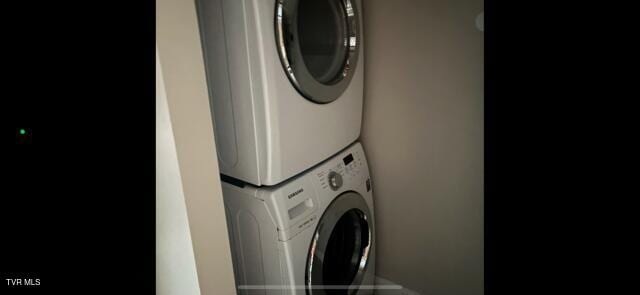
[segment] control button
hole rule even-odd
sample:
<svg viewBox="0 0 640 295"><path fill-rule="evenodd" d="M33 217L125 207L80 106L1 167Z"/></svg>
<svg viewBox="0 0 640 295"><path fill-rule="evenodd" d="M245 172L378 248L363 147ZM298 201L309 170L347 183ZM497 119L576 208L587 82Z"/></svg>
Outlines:
<svg viewBox="0 0 640 295"><path fill-rule="evenodd" d="M328 175L329 185L331 188L331 189L335 191L341 187L343 183L342 176L334 171L331 171Z"/></svg>

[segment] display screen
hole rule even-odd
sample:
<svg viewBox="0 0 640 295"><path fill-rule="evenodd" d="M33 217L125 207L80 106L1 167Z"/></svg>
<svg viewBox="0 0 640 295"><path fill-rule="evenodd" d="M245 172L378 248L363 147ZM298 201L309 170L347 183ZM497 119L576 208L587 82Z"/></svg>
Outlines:
<svg viewBox="0 0 640 295"><path fill-rule="evenodd" d="M349 165L349 162L350 164L353 160L353 158L352 154L350 154L344 158L343 161L345 165Z"/></svg>

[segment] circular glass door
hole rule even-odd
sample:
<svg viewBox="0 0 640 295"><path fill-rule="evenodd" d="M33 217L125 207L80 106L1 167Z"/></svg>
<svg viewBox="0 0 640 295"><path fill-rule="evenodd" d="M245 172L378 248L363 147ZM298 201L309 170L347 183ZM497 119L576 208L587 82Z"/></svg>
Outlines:
<svg viewBox="0 0 640 295"><path fill-rule="evenodd" d="M358 27L359 21L355 0L278 0L276 11L276 39L280 58L287 76L299 93L311 101L318 103L328 103L337 99L348 86L354 72L358 57L359 35Z"/></svg>
<svg viewBox="0 0 640 295"><path fill-rule="evenodd" d="M308 295L323 294L355 294L360 286L366 269L373 239L373 225L370 218L370 212L363 198L355 192L347 192L335 199L329 206L319 221L316 231L313 237L307 262L306 285Z"/></svg>

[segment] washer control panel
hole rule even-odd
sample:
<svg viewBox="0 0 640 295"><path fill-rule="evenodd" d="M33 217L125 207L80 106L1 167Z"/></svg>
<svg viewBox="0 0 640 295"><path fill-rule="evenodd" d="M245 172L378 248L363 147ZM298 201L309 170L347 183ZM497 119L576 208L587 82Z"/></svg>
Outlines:
<svg viewBox="0 0 640 295"><path fill-rule="evenodd" d="M344 183L360 182L362 177L361 173L364 168L361 149L354 149L344 153L330 162L323 165L321 170L316 173L317 179L319 180L321 188L324 189L336 191L343 187Z"/></svg>

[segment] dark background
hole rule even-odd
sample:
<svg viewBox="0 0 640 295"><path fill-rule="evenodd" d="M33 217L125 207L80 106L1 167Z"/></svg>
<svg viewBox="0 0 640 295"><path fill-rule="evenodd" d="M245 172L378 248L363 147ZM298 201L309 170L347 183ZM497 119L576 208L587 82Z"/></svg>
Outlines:
<svg viewBox="0 0 640 295"><path fill-rule="evenodd" d="M2 85L1 112L3 136L0 224L2 228L0 260L0 294L6 288L14 292L35 291L89 294L104 292L115 294L126 293L155 293L154 164L155 1L144 0L107 2L77 1L13 1L2 6ZM39 278L41 285L29 287L8 287L5 278ZM17 139L19 127L31 130L30 142Z"/></svg>
<svg viewBox="0 0 640 295"><path fill-rule="evenodd" d="M621 294L637 288L630 279L631 253L637 252L631 242L630 204L633 184L630 157L638 147L632 143L638 132L631 121L635 108L629 98L637 96L635 67L631 70L630 62L638 51L632 37L634 10L618 3L610 3L567 1L557 2L486 1L485 20L486 67L485 124L485 261L486 265L485 294Z"/></svg>

